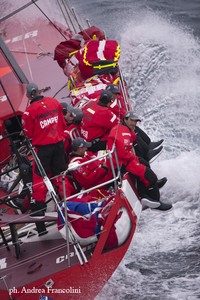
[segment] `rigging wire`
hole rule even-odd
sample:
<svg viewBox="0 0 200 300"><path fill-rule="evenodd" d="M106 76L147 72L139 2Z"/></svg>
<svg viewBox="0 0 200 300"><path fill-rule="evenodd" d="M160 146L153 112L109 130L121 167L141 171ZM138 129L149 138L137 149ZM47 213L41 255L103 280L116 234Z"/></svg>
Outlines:
<svg viewBox="0 0 200 300"><path fill-rule="evenodd" d="M18 9L9 14L4 17L0 19L0 23L6 20L15 15L19 12L23 10L34 3L35 2L39 0L33 0L31 1L26 4L22 6Z"/></svg>
<svg viewBox="0 0 200 300"><path fill-rule="evenodd" d="M59 29L54 23L45 13L36 3L38 0L31 0L33 1L29 2L25 5L16 10L11 13L0 19L0 23L10 18L18 13L18 12L22 11L29 6L33 4L37 7L37 8L45 17L54 27L63 37L66 41L67 39L67 38Z"/></svg>
<svg viewBox="0 0 200 300"><path fill-rule="evenodd" d="M53 95L53 99L54 98L58 95L56 94L60 94L58 93L60 92L69 85L67 84L69 83L65 84Z"/></svg>
<svg viewBox="0 0 200 300"><path fill-rule="evenodd" d="M30 75L32 81L35 81L33 79L33 75L31 67L29 58L27 52L29 51L27 51L25 39L22 40L25 54L25 56L27 63L28 68ZM23 27L24 31L25 31L24 25Z"/></svg>
<svg viewBox="0 0 200 300"><path fill-rule="evenodd" d="M67 1L64 1L62 0L63 4L63 5L66 9L66 11L70 20L71 20L71 16L70 16L69 12L74 15L74 20L75 20L80 30L84 32L86 36L90 39L92 39L80 23L79 19L76 13L74 8L72 7L71 6L70 2L66 0ZM74 29L74 32L77 33L77 30L76 30L74 25L72 21L71 22ZM86 20L86 23L89 24L89 20Z"/></svg>
<svg viewBox="0 0 200 300"><path fill-rule="evenodd" d="M59 6L61 11L62 11L63 16L66 21L67 26L70 28L71 32L73 31L76 32L75 26L72 20L71 16L69 12L70 11L70 7L67 5L66 7L66 3L63 1L62 0L62 4L64 8L68 18L71 24L73 30L72 31L68 22L67 23L67 19L66 17L63 9L61 5L59 0L57 0L58 6Z"/></svg>
<svg viewBox="0 0 200 300"><path fill-rule="evenodd" d="M58 29L58 28L54 23L45 13L36 3L34 0L32 0L33 3L40 11L46 18L54 27L62 36L65 40L67 40L66 36L61 32L62 31Z"/></svg>
<svg viewBox="0 0 200 300"><path fill-rule="evenodd" d="M66 23L68 28L70 28L70 26L67 19L65 15L62 7L59 0L57 0L57 3L60 9L60 11L61 11Z"/></svg>
<svg viewBox="0 0 200 300"><path fill-rule="evenodd" d="M13 300L12 296L10 295L10 291L8 285L6 281L6 276L4 276L0 278L2 280L3 280L5 286L7 290L9 295L9 299L12 300Z"/></svg>

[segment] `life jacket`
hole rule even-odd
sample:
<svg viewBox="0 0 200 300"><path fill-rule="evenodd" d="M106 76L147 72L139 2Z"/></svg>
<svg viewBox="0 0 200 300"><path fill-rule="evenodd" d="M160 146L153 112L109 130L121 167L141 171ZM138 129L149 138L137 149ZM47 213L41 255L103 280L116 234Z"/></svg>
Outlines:
<svg viewBox="0 0 200 300"><path fill-rule="evenodd" d="M82 108L84 116L82 121L81 132L81 136L87 140L88 141L92 141L95 139L100 138L100 139L105 141L112 127L118 124L118 119L116 115L112 113L112 111L107 107L99 105L96 101L90 101L90 102Z"/></svg>
<svg viewBox="0 0 200 300"><path fill-rule="evenodd" d="M107 85L103 83L102 82L97 76L93 76L96 77L89 81L84 83L81 87L77 87L71 90L70 95L71 96L73 105L76 105L76 107L83 107L83 104L85 104L92 99L97 99L100 95L101 91L105 89Z"/></svg>

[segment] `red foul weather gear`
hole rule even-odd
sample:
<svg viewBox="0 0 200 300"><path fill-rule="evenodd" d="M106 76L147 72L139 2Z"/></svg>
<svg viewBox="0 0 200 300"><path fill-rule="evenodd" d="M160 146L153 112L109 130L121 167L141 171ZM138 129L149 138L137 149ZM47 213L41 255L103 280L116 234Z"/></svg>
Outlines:
<svg viewBox="0 0 200 300"><path fill-rule="evenodd" d="M47 176L56 176L66 169L65 157L64 146L63 141L58 142L60 143L46 145L37 147L35 147L35 151L44 169ZM35 161L34 160L32 169L33 177L33 190L32 197L38 202L45 202L47 191L46 185L44 183Z"/></svg>
<svg viewBox="0 0 200 300"><path fill-rule="evenodd" d="M97 27L96 26L92 26L79 32L70 39L66 41L62 42L58 45L56 46L54 54L54 60L56 60L61 68L63 68L65 63L65 60L69 58L78 50L82 47L83 47L85 43L92 39L102 40L105 39L105 35L103 31Z"/></svg>
<svg viewBox="0 0 200 300"><path fill-rule="evenodd" d="M72 174L75 179L79 184L81 188L85 188L87 189L93 187L98 184L103 183L111 179L112 178L112 174L111 170L105 167L101 161L97 160L87 164L80 167L78 165L80 164L88 161L95 157L96 156L91 156L87 154L84 157L73 155L70 157L69 162L69 168L73 166L74 166L74 170L72 170Z"/></svg>
<svg viewBox="0 0 200 300"><path fill-rule="evenodd" d="M28 138L32 138L32 143L35 147L35 150L42 166L47 176L56 176L66 169L65 162L64 141L64 130L66 127L66 125L62 111L62 106L56 99L49 97L38 96L33 98L29 107L27 108L22 117L22 124L24 131ZM32 196L36 202L45 202L46 199L47 189L44 183L37 165L34 160L32 169L33 175L33 191Z"/></svg>
<svg viewBox="0 0 200 300"><path fill-rule="evenodd" d="M120 124L118 124L112 129L108 137L107 146L108 150L112 150L113 145L115 144L116 150L118 157L120 166L125 166L126 170L131 173L140 178L141 182L142 181L146 187L150 186L150 182L149 181L145 176L147 168L146 166L140 163L138 158L135 154L132 146L134 141L135 141L136 137L135 133L128 128L127 126ZM114 163L116 164L115 160Z"/></svg>
<svg viewBox="0 0 200 300"><path fill-rule="evenodd" d="M83 112L84 116L82 121L81 132L81 136L88 141L91 141L97 138L99 138L102 140L106 140L109 133L112 128L117 124L118 124L118 119L116 115L112 113L108 107L101 106L96 103L95 101L91 101L83 108Z"/></svg>
<svg viewBox="0 0 200 300"><path fill-rule="evenodd" d="M64 140L64 132L66 125L62 111L62 107L60 103L56 99L49 97L37 96L32 102L31 100L31 105L27 108L22 117L22 124L24 131L28 138L32 139L32 144L35 146L39 146L43 145L54 144Z"/></svg>
<svg viewBox="0 0 200 300"><path fill-rule="evenodd" d="M64 144L64 148L66 153L70 153L71 151L71 143L73 139L79 137L81 134L81 124L73 124L73 123L69 125L68 124L64 132L65 136Z"/></svg>

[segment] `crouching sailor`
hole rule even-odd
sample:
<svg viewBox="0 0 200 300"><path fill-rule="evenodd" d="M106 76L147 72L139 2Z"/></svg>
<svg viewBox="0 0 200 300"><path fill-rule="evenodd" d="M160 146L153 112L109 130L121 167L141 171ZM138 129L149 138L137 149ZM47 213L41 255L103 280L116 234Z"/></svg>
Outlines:
<svg viewBox="0 0 200 300"><path fill-rule="evenodd" d="M78 166L82 163L88 162L90 160L95 157L86 153L87 149L91 147L91 143L90 142L86 142L83 138L79 137L77 137L72 141L71 145L72 151L69 156L69 168L73 168L71 172L73 176L80 186L82 188L83 188L87 189L95 186L101 183L103 183L111 179L112 177L112 173L110 169L106 166L106 164L99 160L94 161L90 163L86 164L82 166Z"/></svg>

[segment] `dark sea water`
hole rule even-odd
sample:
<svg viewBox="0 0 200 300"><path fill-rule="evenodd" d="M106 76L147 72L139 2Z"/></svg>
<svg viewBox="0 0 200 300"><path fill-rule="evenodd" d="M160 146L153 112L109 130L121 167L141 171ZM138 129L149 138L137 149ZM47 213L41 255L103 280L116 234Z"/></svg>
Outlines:
<svg viewBox="0 0 200 300"><path fill-rule="evenodd" d="M111 299L136 300L193 300L200 299L200 0L187 1L183 0L129 0L125 1L113 0L71 0L70 2L81 16L90 19L91 23L103 28L110 39L117 39L121 45L121 67L128 86L134 109L142 116L141 127L147 131L154 141L164 137L165 141L163 154L151 165L159 177L168 176L168 182L161 192L162 201L169 201L173 203L173 211L166 214L148 210L143 212L134 238L128 252L118 268L102 291L95 300Z"/></svg>

